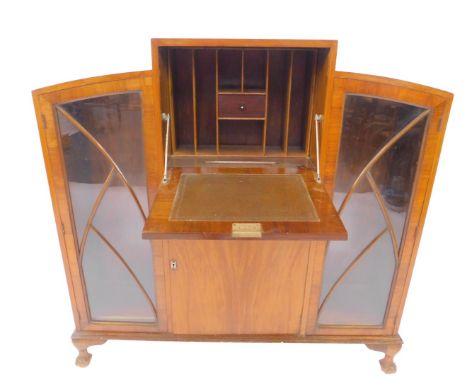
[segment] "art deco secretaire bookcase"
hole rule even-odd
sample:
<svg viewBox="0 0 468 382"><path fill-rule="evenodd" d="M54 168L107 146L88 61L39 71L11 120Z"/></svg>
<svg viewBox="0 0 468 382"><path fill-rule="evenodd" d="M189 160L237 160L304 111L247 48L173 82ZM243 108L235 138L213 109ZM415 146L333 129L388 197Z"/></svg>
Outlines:
<svg viewBox="0 0 468 382"><path fill-rule="evenodd" d="M386 354L380 363L384 372L395 372L393 358L402 345L398 329L428 205L452 98L452 94L415 84L373 76L335 72L336 41L238 40L194 40L156 39L152 41L153 70L112 75L71 82L36 90L33 96L76 327L72 339L79 352L76 364L86 367L91 357L86 348L113 339L361 343Z"/></svg>

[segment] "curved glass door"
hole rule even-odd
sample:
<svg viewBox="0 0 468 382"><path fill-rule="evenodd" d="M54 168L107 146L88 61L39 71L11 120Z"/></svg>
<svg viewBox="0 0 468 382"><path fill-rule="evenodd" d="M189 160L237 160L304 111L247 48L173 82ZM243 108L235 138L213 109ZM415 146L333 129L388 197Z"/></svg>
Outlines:
<svg viewBox="0 0 468 382"><path fill-rule="evenodd" d="M143 143L141 99L140 92L135 91L118 94L104 95L55 105L74 219L78 252L78 263L82 269L91 319L95 321L157 322L156 302L150 241L141 240L141 233L148 210Z"/></svg>
<svg viewBox="0 0 468 382"><path fill-rule="evenodd" d="M413 191L414 180L418 167L421 149L430 112L424 108L390 100L358 94L347 94L345 98L339 156L335 181L334 203L348 231L348 241L329 242L326 258L317 322L321 325L383 325L391 287L400 258L400 246Z"/></svg>

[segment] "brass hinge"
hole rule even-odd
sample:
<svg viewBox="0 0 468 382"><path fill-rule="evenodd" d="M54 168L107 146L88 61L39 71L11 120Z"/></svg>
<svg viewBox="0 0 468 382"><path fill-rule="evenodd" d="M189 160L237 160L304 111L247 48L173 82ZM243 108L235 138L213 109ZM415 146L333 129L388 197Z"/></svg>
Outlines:
<svg viewBox="0 0 468 382"><path fill-rule="evenodd" d="M439 118L439 122L438 126L437 131L440 132L442 127L442 118Z"/></svg>
<svg viewBox="0 0 468 382"><path fill-rule="evenodd" d="M418 236L419 230L419 222L415 228L413 238L413 240L416 240Z"/></svg>
<svg viewBox="0 0 468 382"><path fill-rule="evenodd" d="M45 117L44 114L41 114L42 124L42 126L45 130L47 127L47 122Z"/></svg>

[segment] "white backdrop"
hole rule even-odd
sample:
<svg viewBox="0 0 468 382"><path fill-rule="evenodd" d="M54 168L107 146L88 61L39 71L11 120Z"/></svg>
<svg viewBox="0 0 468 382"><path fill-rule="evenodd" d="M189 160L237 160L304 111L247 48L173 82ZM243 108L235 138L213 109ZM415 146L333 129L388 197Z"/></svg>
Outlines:
<svg viewBox="0 0 468 382"><path fill-rule="evenodd" d="M284 381L340 380L353 381L407 381L432 377L454 381L467 380L467 291L466 270L468 266L466 189L468 98L467 14L460 1L349 1L267 2L244 1L226 2L137 1L18 1L0 3L0 117L1 125L0 148L1 183L0 216L0 381L37 380L98 381L108 379L116 381L185 380L222 381L253 380ZM74 327L31 98L31 90L65 81L112 73L151 69L150 37L272 38L339 39L337 70L374 74L407 80L451 91L455 97L423 236L400 331L405 344L396 358L399 370L395 376L384 376L377 362L382 353L372 352L362 345L173 343L112 341L90 349L95 356L87 370L74 366L76 351L69 339Z"/></svg>

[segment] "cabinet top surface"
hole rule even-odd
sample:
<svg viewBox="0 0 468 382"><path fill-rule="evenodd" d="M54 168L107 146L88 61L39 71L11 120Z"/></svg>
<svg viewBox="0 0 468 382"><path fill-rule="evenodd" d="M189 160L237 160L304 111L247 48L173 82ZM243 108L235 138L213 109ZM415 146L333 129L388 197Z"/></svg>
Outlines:
<svg viewBox="0 0 468 382"><path fill-rule="evenodd" d="M152 38L152 47L166 47L170 46L175 47L265 47L314 48L336 48L337 44L337 40L298 40L276 39L177 39L165 38L161 39L157 38Z"/></svg>
<svg viewBox="0 0 468 382"><path fill-rule="evenodd" d="M197 168L173 168L169 184L161 184L143 231L143 239L232 239L234 223L261 223L262 239L286 239L341 240L346 239L347 233L328 195L322 186L314 181L313 172L298 168L240 168L218 167L201 167ZM271 186L271 192L265 192Z"/></svg>

